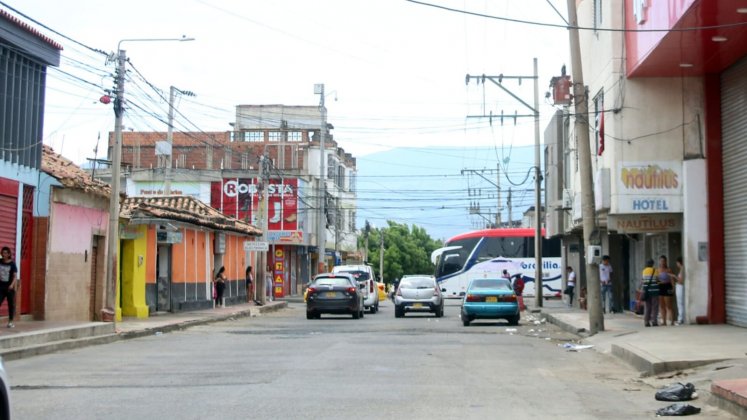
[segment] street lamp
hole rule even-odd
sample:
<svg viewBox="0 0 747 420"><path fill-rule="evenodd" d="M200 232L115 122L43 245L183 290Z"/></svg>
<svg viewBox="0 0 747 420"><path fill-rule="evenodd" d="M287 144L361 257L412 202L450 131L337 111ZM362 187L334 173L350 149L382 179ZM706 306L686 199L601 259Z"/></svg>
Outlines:
<svg viewBox="0 0 747 420"><path fill-rule="evenodd" d="M320 95L320 102L319 107L321 116L320 139L320 159L319 210L319 215L317 233L318 264L317 271L322 273L322 266L326 272L326 216L325 212L326 202L326 178L325 163L326 159L325 152L325 141L327 125L326 118L325 95L325 84L314 84L314 93Z"/></svg>
<svg viewBox="0 0 747 420"><path fill-rule="evenodd" d="M118 270L119 232L119 214L120 176L122 133L124 109L124 92L126 56L126 51L121 49L122 42L131 42L176 41L182 42L195 40L183 35L181 38L157 38L123 39L118 42L117 51L117 67L115 76L116 82L116 95L113 108L115 115L115 141L112 147L111 192L109 211L109 219L107 241L107 282L105 307L102 311L102 320L111 319L116 328L116 290Z"/></svg>

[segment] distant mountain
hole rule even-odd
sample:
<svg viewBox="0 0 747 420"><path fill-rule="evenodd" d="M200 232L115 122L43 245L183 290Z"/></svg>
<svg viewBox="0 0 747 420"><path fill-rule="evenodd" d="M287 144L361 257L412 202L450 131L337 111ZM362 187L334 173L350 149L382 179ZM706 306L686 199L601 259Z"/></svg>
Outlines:
<svg viewBox="0 0 747 420"><path fill-rule="evenodd" d="M534 203L534 182L533 173L527 175L534 165L534 147L492 148L449 148L428 148L399 148L363 156L357 158L358 177L357 182L358 200L357 227L362 228L367 220L377 227L385 226L387 220L423 227L433 239L446 239L460 233L485 227L487 223L495 221L495 211L498 203L497 188L492 184L497 182L496 168L498 161L502 163L500 180L503 223L508 220L507 200L509 186L512 190L512 220L520 220L523 212ZM470 207L477 211L483 215L470 214Z"/></svg>

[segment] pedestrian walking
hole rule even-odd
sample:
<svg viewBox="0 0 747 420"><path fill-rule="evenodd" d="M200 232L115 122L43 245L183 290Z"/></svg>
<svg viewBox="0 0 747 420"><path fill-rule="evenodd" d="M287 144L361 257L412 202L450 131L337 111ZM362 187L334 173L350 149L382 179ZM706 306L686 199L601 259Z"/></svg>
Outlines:
<svg viewBox="0 0 747 420"><path fill-rule="evenodd" d="M254 293L253 286L254 278L252 270L252 266L247 266L245 275L246 283L247 303L254 301Z"/></svg>
<svg viewBox="0 0 747 420"><path fill-rule="evenodd" d="M684 268L683 261L682 257L677 257L676 262L677 268L678 270L676 282L676 288L675 292L677 305L677 320L676 325L680 325L685 323L685 302L684 289L685 273Z"/></svg>
<svg viewBox="0 0 747 420"><path fill-rule="evenodd" d="M519 274L514 275L513 286L514 293L516 294L520 312L521 311L524 311L526 308L524 304L523 295L523 291L525 286L525 282L523 278L521 273L517 273Z"/></svg>
<svg viewBox="0 0 747 420"><path fill-rule="evenodd" d="M268 301L272 301L273 299L273 293L272 276L268 269L265 274L265 292L267 300Z"/></svg>
<svg viewBox="0 0 747 420"><path fill-rule="evenodd" d="M601 286L601 296L604 313L612 312L612 279L613 269L610 263L610 258L607 254L602 257L602 262L599 267L599 274Z"/></svg>
<svg viewBox="0 0 747 420"><path fill-rule="evenodd" d="M666 256L661 255L659 259L658 275L659 283L659 304L661 313L662 323L665 327L667 324L667 318L670 317L670 325L674 325L675 318L673 308L673 298L674 290L673 283L677 279L668 266Z"/></svg>
<svg viewBox="0 0 747 420"><path fill-rule="evenodd" d="M642 276L642 285L644 305L644 323L645 327L658 326L659 295L658 272L654 267L654 263L653 259L649 259L646 263L646 267L643 269Z"/></svg>
<svg viewBox="0 0 747 420"><path fill-rule="evenodd" d="M226 277L225 272L225 267L221 266L215 278L216 301L216 306L221 307L225 307L223 300L223 295L225 288Z"/></svg>
<svg viewBox="0 0 747 420"><path fill-rule="evenodd" d="M0 266L0 306L6 298L8 302L8 321L7 328L14 328L14 323L15 305L16 301L15 298L17 286L17 274L18 270L16 265L12 258L11 248L4 246L0 252L1 253Z"/></svg>
<svg viewBox="0 0 747 420"><path fill-rule="evenodd" d="M573 307L573 301L574 293L576 282L576 274L571 266L567 266L566 271L567 269L567 281L566 288L564 292L569 298L569 307Z"/></svg>

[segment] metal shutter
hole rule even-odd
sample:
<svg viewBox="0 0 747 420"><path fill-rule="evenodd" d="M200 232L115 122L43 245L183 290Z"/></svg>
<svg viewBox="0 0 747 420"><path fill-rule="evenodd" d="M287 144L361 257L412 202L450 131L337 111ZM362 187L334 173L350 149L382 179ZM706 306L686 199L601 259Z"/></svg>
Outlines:
<svg viewBox="0 0 747 420"><path fill-rule="evenodd" d="M747 58L744 58L723 73L721 77L721 103L723 154L724 224L726 307L727 323L747 328L747 275L747 245L747 179Z"/></svg>
<svg viewBox="0 0 747 420"><path fill-rule="evenodd" d="M7 246L12 250L14 259L18 258L15 256L16 249L16 240L17 218L18 209L17 206L17 197L13 197L5 195L0 195L0 247Z"/></svg>

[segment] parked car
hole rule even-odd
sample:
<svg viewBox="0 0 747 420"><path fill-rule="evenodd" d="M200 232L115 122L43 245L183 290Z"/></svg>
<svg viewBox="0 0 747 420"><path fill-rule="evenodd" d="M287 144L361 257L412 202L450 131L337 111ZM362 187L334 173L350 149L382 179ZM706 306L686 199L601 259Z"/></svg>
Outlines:
<svg viewBox="0 0 747 420"><path fill-rule="evenodd" d="M508 279L498 278L479 278L471 281L463 298L461 310L461 318L464 326L469 326L471 322L476 319L505 319L512 325L518 325L520 318L519 305L515 294Z"/></svg>
<svg viewBox="0 0 747 420"><path fill-rule="evenodd" d="M306 314L307 319L321 318L321 314L351 314L354 319L358 319L364 317L364 309L362 288L366 287L362 283L358 283L351 274L345 273L325 273L315 276L314 280L307 289Z"/></svg>
<svg viewBox="0 0 747 420"><path fill-rule="evenodd" d="M0 360L0 419L11 419L10 386L7 376L1 357Z"/></svg>
<svg viewBox="0 0 747 420"><path fill-rule="evenodd" d="M378 312L379 304L379 296L374 273L372 268L367 265L341 265L339 266L335 266L332 271L334 273L350 273L359 282L365 284L364 297L364 305L366 310L370 310L372 314Z"/></svg>
<svg viewBox="0 0 747 420"><path fill-rule="evenodd" d="M434 276L406 276L401 279L394 296L394 313L395 317L399 318L404 316L406 312L430 312L434 313L436 317L442 317L444 313L444 303L442 295Z"/></svg>

